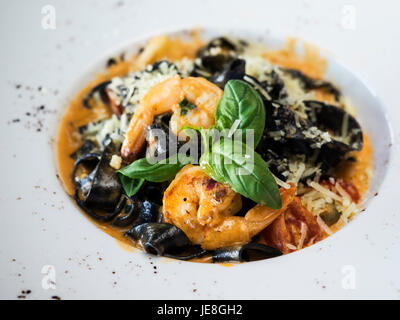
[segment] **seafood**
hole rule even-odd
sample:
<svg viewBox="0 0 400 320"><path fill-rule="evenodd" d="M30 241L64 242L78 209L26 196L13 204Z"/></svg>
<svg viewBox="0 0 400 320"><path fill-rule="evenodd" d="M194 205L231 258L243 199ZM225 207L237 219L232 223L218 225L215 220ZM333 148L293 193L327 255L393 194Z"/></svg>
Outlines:
<svg viewBox="0 0 400 320"><path fill-rule="evenodd" d="M176 75L181 75L176 65L166 60L161 60L147 66L144 70L136 72L130 72L127 76L114 78L111 82L107 83L104 89L105 95L103 95L106 99L101 99L102 102L106 103L113 112L119 119L123 113L132 113L143 97L151 87L167 79Z"/></svg>
<svg viewBox="0 0 400 320"><path fill-rule="evenodd" d="M284 211L295 195L296 189L293 184L289 190L281 190L283 204L281 209L274 210L258 204L248 212L244 217L234 216L240 209L241 205L240 195L235 193L228 185L223 185L209 178L199 166L187 165L180 171L164 193L163 205L164 220L181 228L194 244L199 244L206 249L211 249L248 243L257 234L265 228Z"/></svg>
<svg viewBox="0 0 400 320"><path fill-rule="evenodd" d="M173 113L170 124L172 132L177 135L184 126L209 128L215 123L214 113L223 92L216 86L205 79L192 77L182 79L178 76L166 80L150 89L148 93L143 98L138 108L131 119L127 133L121 149L121 155L126 159L130 161L137 157L144 145L148 126L152 124L155 116L168 112ZM185 99L195 107L184 115L179 104Z"/></svg>

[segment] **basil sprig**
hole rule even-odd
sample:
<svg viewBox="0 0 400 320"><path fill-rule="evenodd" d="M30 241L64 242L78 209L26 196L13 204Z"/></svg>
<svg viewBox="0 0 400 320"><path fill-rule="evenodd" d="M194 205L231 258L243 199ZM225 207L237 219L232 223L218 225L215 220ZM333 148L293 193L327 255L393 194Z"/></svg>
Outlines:
<svg viewBox="0 0 400 320"><path fill-rule="evenodd" d="M196 128L202 134L205 150L200 159L200 166L209 176L221 183L227 183L238 193L256 202L274 209L281 209L282 203L278 187L265 161L255 151L240 140L235 140L224 137L213 143L213 135L202 128ZM259 142L264 131L266 114L262 99L252 86L241 80L229 80L225 87L224 94L219 103L215 114L216 122L215 128L221 132L232 131L232 126L237 125L236 129L244 130L249 129L254 129L255 147ZM146 158L140 159L127 166L119 171L121 182L128 195L133 195L138 191L145 180L153 182L160 182L172 180L181 168L188 163L193 163L193 159L183 155L175 155L175 156L154 164L149 163ZM181 111L185 114L196 107L182 100Z"/></svg>
<svg viewBox="0 0 400 320"><path fill-rule="evenodd" d="M200 159L200 165L205 172L215 180L221 183L228 183L233 190L250 199L256 202L267 206L273 209L280 209L282 205L279 189L273 176L270 172L267 165L260 155L240 141L222 138L213 145L211 151L204 153Z"/></svg>
<svg viewBox="0 0 400 320"><path fill-rule="evenodd" d="M145 180L152 182L162 182L172 180L181 168L188 163L193 162L192 158L185 155L176 155L153 164L148 162L147 158L143 158L135 161L129 165L118 171L122 185L126 193L131 196L138 192L141 186Z"/></svg>
<svg viewBox="0 0 400 320"><path fill-rule="evenodd" d="M206 145L206 150L200 159L200 165L205 172L215 180L221 183L228 183L232 189L244 196L256 202L267 206L273 209L278 209L282 207L282 202L278 186L267 165L260 155L240 140L234 140L227 138L222 138L214 144L210 145L209 140L203 132L203 141L207 138ZM221 131L232 130L232 126L239 120L237 128L242 130L253 129L255 142L254 147L258 145L264 131L266 116L265 108L261 97L253 87L245 82L240 80L229 80L225 87L224 94L220 101L216 111L216 128Z"/></svg>
<svg viewBox="0 0 400 320"><path fill-rule="evenodd" d="M119 177L122 185L124 189L126 194L130 197L134 195L139 191L145 180L143 179L132 179L124 175L120 174L118 174Z"/></svg>
<svg viewBox="0 0 400 320"><path fill-rule="evenodd" d="M247 83L241 80L231 80L226 83L223 95L217 107L215 116L216 118L216 127L219 131L223 131L225 129L231 129L234 125L235 121L239 120L237 129L241 130L254 129L254 147L256 147L261 140L265 125L266 115L264 104L261 97L253 87Z"/></svg>

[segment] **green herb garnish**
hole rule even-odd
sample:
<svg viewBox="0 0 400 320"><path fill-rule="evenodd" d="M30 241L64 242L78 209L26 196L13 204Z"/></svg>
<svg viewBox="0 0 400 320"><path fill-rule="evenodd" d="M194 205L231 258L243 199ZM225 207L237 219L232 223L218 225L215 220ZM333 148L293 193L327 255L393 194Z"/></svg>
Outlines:
<svg viewBox="0 0 400 320"><path fill-rule="evenodd" d="M262 137L264 130L266 115L264 104L259 94L252 86L241 80L229 80L225 87L223 96L220 101L216 110L216 127L219 131L223 131L225 129L230 130L234 125L235 121L240 122L235 130L242 130L244 131L250 129L254 130L254 148L257 146ZM243 141L245 141L245 135L243 135Z"/></svg>
<svg viewBox="0 0 400 320"><path fill-rule="evenodd" d="M182 116L187 114L187 112L196 108L197 108L196 105L195 105L191 103L185 98L179 104L179 105L181 108L181 110L180 115Z"/></svg>
<svg viewBox="0 0 400 320"><path fill-rule="evenodd" d="M228 183L232 189L244 196L256 202L267 206L273 209L280 209L282 205L281 198L277 184L266 163L257 152L251 149L239 140L234 140L222 138L212 146L211 153L210 151L203 154L200 159L200 165L205 172L215 180L221 183Z"/></svg>
<svg viewBox="0 0 400 320"><path fill-rule="evenodd" d="M187 164L194 161L191 158L185 155L176 155L153 164L149 163L147 159L143 158L135 161L129 165L118 171L122 185L126 193L131 196L138 192L145 179L146 180L152 182L162 182L172 180L180 169Z"/></svg>
<svg viewBox="0 0 400 320"><path fill-rule="evenodd" d="M223 132L230 131L236 126L235 130L243 130L242 139L237 139L225 136L213 145L204 130L200 130L205 146L205 151L200 160L200 165L205 172L215 180L221 183L228 183L232 189L244 196L256 202L267 206L273 209L281 208L282 202L278 186L265 161L249 146L244 143L246 131L251 128L254 132L254 149L260 141L264 130L266 116L264 104L260 96L252 86L241 80L229 80L225 87L224 94L220 101L216 111L216 128Z"/></svg>
<svg viewBox="0 0 400 320"><path fill-rule="evenodd" d="M205 151L200 159L200 166L209 176L221 183L227 183L238 193L256 202L267 206L273 209L281 208L282 202L278 186L266 163L254 149L260 141L264 130L266 115L263 101L257 92L252 86L241 80L229 80L225 87L224 94L219 103L215 114L216 122L215 128L224 133L231 131L240 130L244 131L250 129L254 131L254 148L244 144L245 139L235 139L231 132L229 136L224 136L214 143L212 135L202 128L196 128L202 136L205 147ZM136 161L119 171L121 182L128 195L136 193L144 181L160 182L172 180L182 167L188 163L193 163L193 159L184 155L177 155L151 165L145 157ZM179 104L181 108L181 115L185 115L189 111L197 107L184 99Z"/></svg>
<svg viewBox="0 0 400 320"><path fill-rule="evenodd" d="M130 197L136 194L140 189L144 182L144 179L132 179L122 174L118 174L119 177L123 188L124 189L126 194Z"/></svg>

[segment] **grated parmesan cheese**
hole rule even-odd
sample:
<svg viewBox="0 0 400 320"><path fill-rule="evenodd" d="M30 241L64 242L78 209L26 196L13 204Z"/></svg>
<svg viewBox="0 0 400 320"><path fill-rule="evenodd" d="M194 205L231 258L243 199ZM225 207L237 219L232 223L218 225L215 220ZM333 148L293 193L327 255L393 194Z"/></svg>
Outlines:
<svg viewBox="0 0 400 320"><path fill-rule="evenodd" d="M307 229L308 231L307 225L305 223L301 222L301 226L300 233L301 234L297 248L299 250L303 248L304 243L307 233Z"/></svg>
<svg viewBox="0 0 400 320"><path fill-rule="evenodd" d="M313 181L309 181L307 184L314 189L319 192L326 196L326 197L340 202L344 202L343 201L342 197L340 197L335 193L324 187L318 183Z"/></svg>
<svg viewBox="0 0 400 320"><path fill-rule="evenodd" d="M337 190L342 197L343 199L343 205L345 206L349 206L352 201L351 197L350 196L341 185L337 182L335 184L336 191Z"/></svg>
<svg viewBox="0 0 400 320"><path fill-rule="evenodd" d="M277 184L287 190L291 188L290 184L287 183L281 180L277 177L274 175L273 175Z"/></svg>
<svg viewBox="0 0 400 320"><path fill-rule="evenodd" d="M147 92L154 86L169 78L179 75L185 77L189 75L193 67L193 62L186 58L174 64L164 61L160 62L156 69L151 65L147 66L145 70L137 72L132 72L128 75L124 77L117 77L113 78L111 83L106 87L111 91L116 102L118 104L125 108L127 113L133 113L136 109L140 101Z"/></svg>
<svg viewBox="0 0 400 320"><path fill-rule="evenodd" d="M273 65L266 59L263 58L259 56L246 54L245 55L241 55L240 58L245 60L246 62L245 70L247 74L258 79L261 82L267 80L271 80L271 77L269 76L274 69Z"/></svg>
<svg viewBox="0 0 400 320"><path fill-rule="evenodd" d="M297 250L297 247L292 244L288 243L286 245L288 249L293 250Z"/></svg>
<svg viewBox="0 0 400 320"><path fill-rule="evenodd" d="M123 112L120 119L115 115L108 119L102 119L98 121L90 123L84 131L82 135L86 138L96 142L102 149L111 140L115 145L119 146L123 141L129 125L129 121L144 95L155 85L178 74L184 77L188 76L192 70L194 62L189 59L185 58L178 61L174 64L164 61L160 62L156 68L151 65L147 66L145 70L131 73L127 76L123 77L115 77L107 87L116 103L122 106Z"/></svg>
<svg viewBox="0 0 400 320"><path fill-rule="evenodd" d="M335 201L335 205L337 209L341 214L339 221L343 224L347 224L349 219L356 214L360 210L357 204L353 202L349 194L341 187L339 183L335 183L335 189L339 192L340 196L314 181L308 181L307 183L312 189L308 190L303 186L299 188L300 197L303 204L312 214L323 222L320 214L326 210L327 206L331 204ZM325 231L330 230L327 225ZM319 220L321 227L325 228Z"/></svg>
<svg viewBox="0 0 400 320"><path fill-rule="evenodd" d="M348 221L351 215L356 211L357 207L355 203L351 203L342 213L341 218L343 221L343 222L348 223Z"/></svg>

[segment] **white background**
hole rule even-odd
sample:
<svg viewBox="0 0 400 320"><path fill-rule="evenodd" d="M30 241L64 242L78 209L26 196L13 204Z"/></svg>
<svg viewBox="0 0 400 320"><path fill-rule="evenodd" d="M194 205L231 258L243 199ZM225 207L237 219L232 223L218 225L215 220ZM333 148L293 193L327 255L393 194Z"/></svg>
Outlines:
<svg viewBox="0 0 400 320"><path fill-rule="evenodd" d="M4 1L0 2L0 97L0 165L0 298L15 299L24 289L33 291L26 298L50 299L54 294L63 298L311 298L400 298L400 263L399 224L400 207L396 200L398 185L386 185L381 191L392 195L392 202L384 204L373 203L370 209L380 212L367 218L369 230L353 227L354 243L345 243L340 234L314 250L321 250L320 260L309 261L306 254L297 254L296 259L282 258L282 265L270 263L243 268L242 274L231 268L216 266L192 267L184 262L171 266L171 262L121 250L114 240L96 229L79 214L63 192L55 176L54 151L51 147L58 113L64 92L95 58L119 44L135 36L176 26L244 27L284 35L298 36L325 49L368 83L378 95L386 107L393 127L394 141L392 165L398 169L399 116L400 36L400 5L398 1L318 1L265 1L220 1L151 1L147 0L79 1ZM354 265L357 271L357 285L353 291L342 288L342 267L347 264ZM41 8L48 4L56 7L56 30L43 30ZM56 289L43 289L41 283L43 276L41 272L44 265L53 265L56 271ZM355 8L356 18L355 29L346 28L346 9ZM337 255L337 264L323 263L331 255ZM46 88L46 95L38 91L39 86ZM295 271L307 268L308 272L299 274ZM45 110L37 111L40 105L45 105Z"/></svg>

